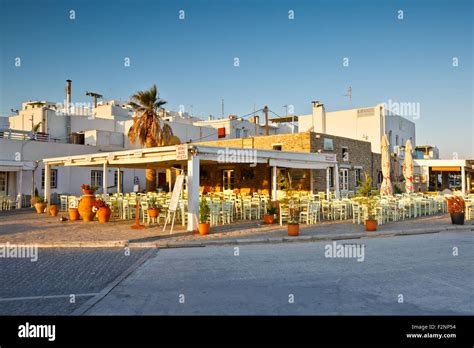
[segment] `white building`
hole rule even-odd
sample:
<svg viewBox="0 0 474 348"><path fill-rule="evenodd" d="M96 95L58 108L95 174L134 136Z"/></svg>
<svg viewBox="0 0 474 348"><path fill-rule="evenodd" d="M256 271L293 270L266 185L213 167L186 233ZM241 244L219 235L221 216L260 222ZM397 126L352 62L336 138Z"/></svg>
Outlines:
<svg viewBox="0 0 474 348"><path fill-rule="evenodd" d="M228 118L215 119L211 117L207 120L200 120L194 123L194 125L199 126L212 127L218 131L218 138L222 139L245 138L254 136L265 135L266 130L265 125L260 122L260 118L257 116L246 119L230 114ZM290 133L293 131L292 127L288 125L269 122L268 127L268 135Z"/></svg>
<svg viewBox="0 0 474 348"><path fill-rule="evenodd" d="M379 104L370 107L364 108L343 110L331 112L326 112L324 105L317 101L312 103L312 114L308 115L298 116L299 132L305 132L311 130L319 133L330 134L353 139L369 141L372 145L372 151L375 153L381 153L381 139L384 134L388 135L390 146L391 153L401 153L408 138L412 141L412 145L416 147L415 127L415 123L403 117L394 114L387 109L384 104Z"/></svg>
<svg viewBox="0 0 474 348"><path fill-rule="evenodd" d="M66 82L66 96L63 104L46 101L32 101L24 102L16 114L8 118L2 118L0 125L0 196L8 196L24 206L28 206L27 197L34 193L33 184L33 172L35 184L39 194L43 194L43 159L48 157L81 155L103 151L114 151L141 148L141 144L130 144L127 134L133 123L133 109L125 102L115 100L90 103L73 103L71 91L71 80ZM224 129L224 138L245 137L264 133L264 127L256 122L231 117L219 120L202 120L185 113L179 113L162 109L162 118L172 127L175 142L185 143L218 140L219 132ZM57 168L51 167L51 194L80 194L80 185L84 183L100 187L99 193L105 191L102 186L104 173L102 168ZM143 189L146 183L143 169L120 169L121 176L114 171L108 171L108 191L118 190L117 181L120 176L122 191L132 191L137 182ZM172 174L165 169L158 169L158 186L166 190ZM269 124L269 134L288 132L288 127Z"/></svg>

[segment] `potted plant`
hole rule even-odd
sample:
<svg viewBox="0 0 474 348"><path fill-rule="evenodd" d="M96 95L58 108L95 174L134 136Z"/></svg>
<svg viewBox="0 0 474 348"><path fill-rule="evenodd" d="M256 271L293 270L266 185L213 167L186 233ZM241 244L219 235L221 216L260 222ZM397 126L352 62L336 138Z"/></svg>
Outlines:
<svg viewBox="0 0 474 348"><path fill-rule="evenodd" d="M150 218L157 218L160 212L161 207L156 198L156 197L151 196L148 202L148 209L147 211Z"/></svg>
<svg viewBox="0 0 474 348"><path fill-rule="evenodd" d="M96 214L96 211L93 211L95 199L94 193L97 189L97 187L92 186L88 184L82 184L81 188L83 195L79 202L78 206L78 210L81 217L83 221L88 222L93 220Z"/></svg>
<svg viewBox="0 0 474 348"><path fill-rule="evenodd" d="M84 195L93 195L97 189L97 187L89 185L90 184L83 184L82 186L81 184L81 189Z"/></svg>
<svg viewBox="0 0 474 348"><path fill-rule="evenodd" d="M275 215L277 214L277 210L276 206L272 203L271 202L267 208L267 212L265 213L263 217L265 224L272 224L274 223Z"/></svg>
<svg viewBox="0 0 474 348"><path fill-rule="evenodd" d="M80 219L80 217L79 213L78 208L70 208L68 209L69 215L69 219L72 221L76 221Z"/></svg>
<svg viewBox="0 0 474 348"><path fill-rule="evenodd" d="M44 196L35 196L35 202L34 206L36 210L37 213L40 214L44 213L47 205L47 201L44 198Z"/></svg>
<svg viewBox="0 0 474 348"><path fill-rule="evenodd" d="M358 195L355 200L360 203L366 212L367 213L365 221L365 225L366 231L377 231L377 221L376 217L377 209L377 203L378 191L372 189L372 178L366 173L364 173L364 181L360 182L360 187L358 191Z"/></svg>
<svg viewBox="0 0 474 348"><path fill-rule="evenodd" d="M49 208L49 214L54 217L58 215L59 209L57 205L55 204L51 204Z"/></svg>
<svg viewBox="0 0 474 348"><path fill-rule="evenodd" d="M104 223L109 221L110 219L111 214L111 210L107 203L102 199L98 199L94 201L93 205L95 210L96 210L96 214L99 221L99 223Z"/></svg>
<svg viewBox="0 0 474 348"><path fill-rule="evenodd" d="M299 217L300 213L299 209L295 206L294 202L293 197L295 193L293 186L292 178L290 170L288 170L287 174L282 181L282 185L285 192L285 197L282 201L286 204L288 204L289 210L289 216L287 224L287 228L288 236L299 236Z"/></svg>
<svg viewBox="0 0 474 348"><path fill-rule="evenodd" d="M289 212L289 217L287 225L288 236L298 236L299 234L299 209L293 206L293 202L290 203Z"/></svg>
<svg viewBox="0 0 474 348"><path fill-rule="evenodd" d="M458 196L454 196L452 197L448 197L446 198L448 211L450 213L452 224L460 225L464 225L465 215L465 202L463 198Z"/></svg>
<svg viewBox="0 0 474 348"><path fill-rule="evenodd" d="M209 233L210 227L209 219L210 217L210 208L204 195L201 199L199 207L199 219L198 230L201 235L206 235Z"/></svg>

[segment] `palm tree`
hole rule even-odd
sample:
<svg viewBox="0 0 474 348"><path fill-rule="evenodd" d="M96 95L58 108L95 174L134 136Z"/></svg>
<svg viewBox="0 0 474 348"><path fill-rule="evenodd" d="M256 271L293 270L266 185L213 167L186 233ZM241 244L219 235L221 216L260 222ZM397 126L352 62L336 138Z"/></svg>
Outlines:
<svg viewBox="0 0 474 348"><path fill-rule="evenodd" d="M173 133L171 127L162 118L159 114L159 111L167 102L159 98L156 85L153 85L149 90L139 91L131 97L129 104L135 111L135 116L131 127L128 132L128 138L132 144L138 142L146 148L170 145L173 138ZM156 191L156 169L146 169L146 191Z"/></svg>

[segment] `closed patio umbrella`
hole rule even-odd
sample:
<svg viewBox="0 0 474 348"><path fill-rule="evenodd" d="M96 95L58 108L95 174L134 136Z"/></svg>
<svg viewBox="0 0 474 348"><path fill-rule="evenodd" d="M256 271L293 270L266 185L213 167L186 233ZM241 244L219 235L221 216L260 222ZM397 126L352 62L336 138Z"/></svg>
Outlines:
<svg viewBox="0 0 474 348"><path fill-rule="evenodd" d="M381 151L381 160L383 180L380 190L381 195L392 195L392 187L390 177L390 165L389 144L388 139L385 133L382 138Z"/></svg>
<svg viewBox="0 0 474 348"><path fill-rule="evenodd" d="M406 142L405 149L405 156L403 168L403 173L405 180L405 189L407 193L409 193L414 192L413 179L413 170L412 145L410 140L409 138Z"/></svg>

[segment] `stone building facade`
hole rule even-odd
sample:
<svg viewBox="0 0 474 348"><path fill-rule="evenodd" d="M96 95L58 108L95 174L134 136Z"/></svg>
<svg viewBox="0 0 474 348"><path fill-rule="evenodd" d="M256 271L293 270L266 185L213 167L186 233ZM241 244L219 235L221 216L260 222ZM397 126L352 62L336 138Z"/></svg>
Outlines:
<svg viewBox="0 0 474 348"><path fill-rule="evenodd" d="M271 135L246 138L221 140L197 143L202 145L246 149L277 150L291 152L306 152L336 154L338 165L340 190L345 191L357 191L358 181L363 179L365 171L373 178L374 184L378 182L380 169L380 154L372 153L370 142L357 140L336 136L311 132ZM246 163L227 163L207 165L203 163L201 167L201 184L217 192L230 189L238 189L242 192L249 193L255 192L264 193L271 193L271 167L261 163L253 167ZM279 187L289 170L291 174L293 189L304 191L326 191L328 176L331 190L335 190L336 177L334 168L330 168L328 173L324 170L296 169L279 168Z"/></svg>

